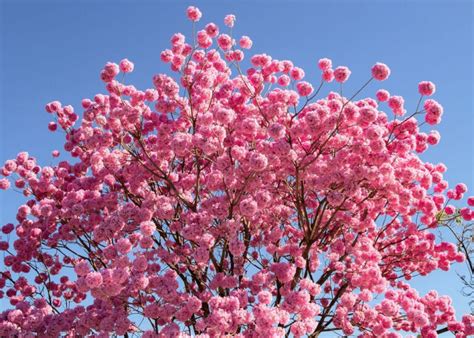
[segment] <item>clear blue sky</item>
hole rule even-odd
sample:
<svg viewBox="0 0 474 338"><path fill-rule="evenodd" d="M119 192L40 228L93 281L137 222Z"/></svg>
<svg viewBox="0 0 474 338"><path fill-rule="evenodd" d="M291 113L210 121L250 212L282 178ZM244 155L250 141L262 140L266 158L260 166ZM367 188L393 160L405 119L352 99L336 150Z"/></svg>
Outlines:
<svg viewBox="0 0 474 338"><path fill-rule="evenodd" d="M317 84L320 76L315 63L321 57L331 57L335 65L348 65L353 72L344 92L353 92L369 77L371 64L380 61L388 64L392 71L391 79L381 84L392 93L405 96L407 109L411 111L417 105L417 83L421 80L431 80L437 84L436 98L446 108L442 123L438 128L442 136L441 143L423 155L424 159L434 162L443 161L449 168L446 176L452 185L462 181L474 189L474 132L473 89L473 3L468 0L423 1L328 1L138 1L42 1L0 0L1 25L0 110L0 163L15 156L20 150L28 150L43 166L52 163L51 151L62 147L62 135L48 132L47 127L50 117L43 108L47 102L57 99L66 104L72 104L80 113L80 100L105 90L97 74L106 61L118 61L125 57L135 62L135 71L127 79L141 89L150 87L153 74L169 71L159 60L159 53L169 46L169 37L177 30L189 36L192 26L183 13L189 4L197 5L204 14L200 24L215 22L221 26L224 14L234 13L237 17L235 36L248 35L254 40L253 53L265 52L278 59L290 59L306 71L306 80ZM460 284L454 272L434 274L413 283L423 292L434 288L453 297L458 312L468 312L467 300L459 295ZM11 191L0 195L0 225L13 220L21 198ZM380 84L371 84L363 94L372 96ZM463 271L462 265L455 270Z"/></svg>

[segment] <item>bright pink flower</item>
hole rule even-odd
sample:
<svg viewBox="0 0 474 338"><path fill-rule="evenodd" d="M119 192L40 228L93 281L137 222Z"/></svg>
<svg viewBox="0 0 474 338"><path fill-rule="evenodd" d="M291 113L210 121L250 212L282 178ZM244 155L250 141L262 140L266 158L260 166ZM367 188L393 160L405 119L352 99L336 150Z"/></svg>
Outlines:
<svg viewBox="0 0 474 338"><path fill-rule="evenodd" d="M291 78L296 81L302 80L304 78L305 74L304 70L298 67L295 67L291 69L290 74Z"/></svg>
<svg viewBox="0 0 474 338"><path fill-rule="evenodd" d="M103 81L107 83L112 81L118 74L120 70L118 65L114 63L108 62L104 67L104 68L101 73L100 76ZM46 108L48 112L56 112L59 110L55 107L51 107L50 109Z"/></svg>
<svg viewBox="0 0 474 338"><path fill-rule="evenodd" d="M284 74L282 75L278 78L278 83L279 85L284 87L288 86L291 80L287 75Z"/></svg>
<svg viewBox="0 0 474 338"><path fill-rule="evenodd" d="M253 43L251 39L247 36L242 36L239 42L240 47L245 49L249 49L251 48Z"/></svg>
<svg viewBox="0 0 474 338"><path fill-rule="evenodd" d="M276 140L284 137L285 135L285 127L282 125L278 123L273 123L275 124L270 125L268 129L269 136Z"/></svg>
<svg viewBox="0 0 474 338"><path fill-rule="evenodd" d="M266 291L260 291L258 294L258 299L261 304L269 305L270 304L272 299L272 295L270 292Z"/></svg>
<svg viewBox="0 0 474 338"><path fill-rule="evenodd" d="M404 115L406 111L405 112L404 105L404 101L403 97L399 96L391 96L388 100L388 104L389 106L392 110L395 115L400 116Z"/></svg>
<svg viewBox="0 0 474 338"><path fill-rule="evenodd" d="M171 44L175 47L184 45L185 41L185 37L183 34L179 33L174 33L170 40Z"/></svg>
<svg viewBox="0 0 474 338"><path fill-rule="evenodd" d="M300 96L308 96L312 94L313 90L313 88L311 84L305 81L302 81L297 83L296 87Z"/></svg>
<svg viewBox="0 0 474 338"><path fill-rule="evenodd" d="M141 222L140 227L141 233L145 236L151 236L154 232L156 229L156 227L154 223L150 221L147 221L142 223Z"/></svg>
<svg viewBox="0 0 474 338"><path fill-rule="evenodd" d="M261 171L265 169L267 167L268 161L266 156L262 154L260 154L256 152L252 152L251 156L250 157L250 168L253 170L257 171Z"/></svg>
<svg viewBox="0 0 474 338"><path fill-rule="evenodd" d="M275 275L279 281L283 283L287 283L291 281L293 278L296 271L296 267L287 263L274 263L271 267L270 269Z"/></svg>
<svg viewBox="0 0 474 338"><path fill-rule="evenodd" d="M7 160L4 165L5 169L11 172L15 171L18 167L15 161L11 160Z"/></svg>
<svg viewBox="0 0 474 338"><path fill-rule="evenodd" d="M90 289L93 289L98 287L102 285L102 280L103 282L102 276L100 272L91 272L86 275L85 281L87 285Z"/></svg>
<svg viewBox="0 0 474 338"><path fill-rule="evenodd" d="M46 105L46 111L50 113L59 112L59 111L62 107L61 103L58 101L52 101ZM118 67L117 69L117 74L118 72Z"/></svg>
<svg viewBox="0 0 474 338"><path fill-rule="evenodd" d="M195 22L199 21L202 16L202 14L200 10L196 7L192 6L189 6L186 12L188 19L194 22Z"/></svg>
<svg viewBox="0 0 474 338"><path fill-rule="evenodd" d="M240 210L243 216L247 217L251 217L257 212L258 208L258 206L256 202L251 198L247 198L243 200L242 200L240 204Z"/></svg>
<svg viewBox="0 0 474 338"><path fill-rule="evenodd" d="M390 97L390 93L386 90L382 89L376 92L376 96L379 101L382 102L388 101Z"/></svg>
<svg viewBox="0 0 474 338"><path fill-rule="evenodd" d="M213 38L217 36L219 32L219 29L217 25L213 23L210 23L205 26L206 33L210 36L209 37Z"/></svg>
<svg viewBox="0 0 474 338"><path fill-rule="evenodd" d="M77 275L79 276L83 276L87 275L90 271L90 267L87 261L81 260L74 266L74 269Z"/></svg>
<svg viewBox="0 0 474 338"><path fill-rule="evenodd" d="M116 246L117 251L122 254L127 254L132 249L132 245L129 240L130 239L124 238L122 238L117 241Z"/></svg>
<svg viewBox="0 0 474 338"><path fill-rule="evenodd" d="M431 145L435 145L439 143L441 137L439 132L437 131L431 131L429 135L428 134L427 142Z"/></svg>
<svg viewBox="0 0 474 338"><path fill-rule="evenodd" d="M113 63L109 62L105 65L104 70L107 74L108 75L113 78L117 75L119 74L119 66L115 63Z"/></svg>
<svg viewBox="0 0 474 338"><path fill-rule="evenodd" d="M348 67L342 66L338 66L334 71L334 77L337 82L342 83L346 82L348 79L351 73L351 72Z"/></svg>
<svg viewBox="0 0 474 338"><path fill-rule="evenodd" d="M474 216L474 212L473 212L468 208L463 208L460 210L460 214L462 218L466 221L470 221L472 220Z"/></svg>
<svg viewBox="0 0 474 338"><path fill-rule="evenodd" d="M199 32L198 30L197 36L196 34L198 45L202 48L209 48L212 44L212 40L211 38L206 31L207 30L200 30Z"/></svg>
<svg viewBox="0 0 474 338"><path fill-rule="evenodd" d="M372 73L372 77L377 80L382 81L386 80L389 77L390 73L390 69L386 64L382 63L377 63L372 67L371 71Z"/></svg>
<svg viewBox="0 0 474 338"><path fill-rule="evenodd" d="M232 39L229 35L225 34L221 34L217 39L218 44L220 48L221 48L225 51L230 50L233 44L233 40Z"/></svg>
<svg viewBox="0 0 474 338"><path fill-rule="evenodd" d="M52 131L56 131L57 129L57 124L54 122L49 122L48 127L49 130Z"/></svg>
<svg viewBox="0 0 474 338"><path fill-rule="evenodd" d="M134 64L130 61L128 59L124 59L120 61L120 70L124 73L128 73L132 72L134 68Z"/></svg>
<svg viewBox="0 0 474 338"><path fill-rule="evenodd" d="M323 71L322 77L325 82L332 82L334 79L334 71L332 69L328 69Z"/></svg>
<svg viewBox="0 0 474 338"><path fill-rule="evenodd" d="M224 108L220 108L222 109L217 110L215 114L215 117L217 121L223 124L228 124L234 121L235 117L235 113L233 110Z"/></svg>
<svg viewBox="0 0 474 338"><path fill-rule="evenodd" d="M460 193L464 193L467 192L467 188L466 184L462 183L460 183L455 186L455 188L456 192Z"/></svg>
<svg viewBox="0 0 474 338"><path fill-rule="evenodd" d="M330 59L326 58L321 58L323 59L319 59L318 64L319 69L323 71L324 71L328 70L332 68L332 61Z"/></svg>
<svg viewBox="0 0 474 338"><path fill-rule="evenodd" d="M421 95L426 96L430 96L434 94L436 90L436 87L434 83L430 81L423 81L418 84L418 90Z"/></svg>
<svg viewBox="0 0 474 338"><path fill-rule="evenodd" d="M7 234L11 233L14 229L14 225L11 223L9 223L5 225L2 228L2 233Z"/></svg>
<svg viewBox="0 0 474 338"><path fill-rule="evenodd" d="M204 48L209 48L212 44L212 40L205 30L200 30L197 34L196 36L199 47Z"/></svg>
<svg viewBox="0 0 474 338"><path fill-rule="evenodd" d="M443 115L443 108L437 101L430 99L429 99L425 101L424 106L424 110L426 111L425 120L428 124L433 125L440 123L442 115Z"/></svg>
<svg viewBox="0 0 474 338"><path fill-rule="evenodd" d="M134 260L133 265L133 271L138 272L143 272L147 270L148 266L147 258L145 256L141 255Z"/></svg>

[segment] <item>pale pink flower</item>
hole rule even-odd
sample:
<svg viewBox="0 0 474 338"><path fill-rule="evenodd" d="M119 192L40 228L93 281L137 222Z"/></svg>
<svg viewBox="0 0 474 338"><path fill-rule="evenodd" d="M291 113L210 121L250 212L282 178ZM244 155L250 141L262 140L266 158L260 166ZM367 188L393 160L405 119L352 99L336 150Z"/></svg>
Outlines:
<svg viewBox="0 0 474 338"><path fill-rule="evenodd" d="M247 36L242 36L239 42L240 47L245 49L249 49L251 48L253 43L251 39Z"/></svg>
<svg viewBox="0 0 474 338"><path fill-rule="evenodd" d="M226 26L231 28L233 27L236 20L236 19L235 15L231 14L225 15L224 22Z"/></svg>

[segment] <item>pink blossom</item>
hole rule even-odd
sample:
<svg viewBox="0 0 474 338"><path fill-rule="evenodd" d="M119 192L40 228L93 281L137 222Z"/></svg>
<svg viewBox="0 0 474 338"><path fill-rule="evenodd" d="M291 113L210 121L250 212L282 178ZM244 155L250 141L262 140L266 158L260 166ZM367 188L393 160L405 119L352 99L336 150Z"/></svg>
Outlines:
<svg viewBox="0 0 474 338"><path fill-rule="evenodd" d="M235 117L235 113L232 110L224 108L220 108L222 109L217 110L215 114L216 120L221 123L224 124L228 124L234 121Z"/></svg>
<svg viewBox="0 0 474 338"><path fill-rule="evenodd" d="M421 81L418 85L418 90L421 95L426 96L430 96L434 94L436 90L436 87L434 83L430 81Z"/></svg>
<svg viewBox="0 0 474 338"><path fill-rule="evenodd" d="M205 26L205 30L209 37L214 38L219 34L219 29L217 25L213 23L210 23Z"/></svg>
<svg viewBox="0 0 474 338"><path fill-rule="evenodd" d="M232 48L233 42L232 38L229 35L225 34L220 34L217 40L219 47L226 51Z"/></svg>
<svg viewBox="0 0 474 338"><path fill-rule="evenodd" d="M2 179L0 179L0 190L5 190L9 189L10 185L10 183L8 179L4 178Z"/></svg>
<svg viewBox="0 0 474 338"><path fill-rule="evenodd" d="M440 123L442 114L443 114L443 108L437 101L430 99L429 99L425 101L424 106L424 110L426 111L425 120L428 124L433 125Z"/></svg>
<svg viewBox="0 0 474 338"><path fill-rule="evenodd" d="M154 223L150 221L147 221L142 223L141 222L140 227L141 233L145 236L151 236L154 232L156 229L156 227Z"/></svg>
<svg viewBox="0 0 474 338"><path fill-rule="evenodd" d="M242 36L239 42L240 47L245 49L249 49L251 48L253 43L251 39L247 36Z"/></svg>
<svg viewBox="0 0 474 338"><path fill-rule="evenodd" d="M120 71L120 70L119 66L115 63L111 62L107 62L104 68L100 74L100 78L105 82L110 82L117 76ZM56 101L46 106L46 111L51 112L58 112L60 108L54 103L58 101Z"/></svg>
<svg viewBox="0 0 474 338"><path fill-rule="evenodd" d="M285 135L285 127L282 125L278 123L273 123L273 124L269 126L268 130L269 136L275 139L276 140L284 137Z"/></svg>
<svg viewBox="0 0 474 338"><path fill-rule="evenodd" d="M85 280L88 287L92 289L96 288L100 286L101 286L103 279L102 280L102 275L98 272L91 272L87 274Z"/></svg>
<svg viewBox="0 0 474 338"><path fill-rule="evenodd" d="M209 48L212 44L212 40L211 38L206 31L207 30L199 30L197 34L197 41L200 47L205 48Z"/></svg>
<svg viewBox="0 0 474 338"><path fill-rule="evenodd" d="M11 223L9 223L5 225L1 228L2 233L7 234L11 233L14 229L14 225Z"/></svg>
<svg viewBox="0 0 474 338"><path fill-rule="evenodd" d="M305 74L304 70L298 67L295 67L291 69L290 74L291 78L296 81L302 80L304 78Z"/></svg>
<svg viewBox="0 0 474 338"><path fill-rule="evenodd" d="M287 75L284 74L282 75L278 78L278 83L279 85L284 87L288 86L291 80Z"/></svg>
<svg viewBox="0 0 474 338"><path fill-rule="evenodd" d="M224 22L226 26L231 28L233 27L236 20L236 19L235 15L231 14L225 15Z"/></svg>
<svg viewBox="0 0 474 338"><path fill-rule="evenodd" d="M106 74L112 78L113 78L118 75L119 71L120 70L118 65L115 63L109 62L104 66L104 70ZM52 111L57 111L57 108L53 108L56 109Z"/></svg>
<svg viewBox="0 0 474 338"><path fill-rule="evenodd" d="M323 59L319 59L318 64L319 69L323 71L324 71L328 70L332 68L332 61L330 59L326 58L321 58Z"/></svg>
<svg viewBox="0 0 474 338"><path fill-rule="evenodd" d="M256 202L251 198L247 198L243 200L242 200L240 204L240 210L243 216L247 217L251 217L257 212L258 208L258 206Z"/></svg>
<svg viewBox="0 0 474 338"><path fill-rule="evenodd" d="M272 296L270 292L266 291L260 291L258 294L258 298L259 302L266 305L270 304L271 300L272 300Z"/></svg>
<svg viewBox="0 0 474 338"><path fill-rule="evenodd" d="M200 10L196 7L192 6L189 6L186 12L188 19L194 22L195 22L199 21L202 16L202 14Z"/></svg>
<svg viewBox="0 0 474 338"><path fill-rule="evenodd" d="M116 244L117 251L122 254L127 254L132 249L132 245L129 240L130 239L124 238L122 238L118 240Z"/></svg>
<svg viewBox="0 0 474 338"><path fill-rule="evenodd" d="M455 188L456 192L461 193L461 194L467 192L467 188L466 184L462 183L460 183L455 186Z"/></svg>
<svg viewBox="0 0 474 338"><path fill-rule="evenodd" d="M440 133L437 131L431 131L429 135L428 134L427 142L431 145L435 145L439 143L440 139Z"/></svg>
<svg viewBox="0 0 474 338"><path fill-rule="evenodd" d="M403 97L399 96L391 96L388 100L388 104L389 106L392 110L395 115L400 116L404 115L405 113L404 105L404 101Z"/></svg>
<svg viewBox="0 0 474 338"><path fill-rule="evenodd" d="M141 255L134 260L133 265L133 270L137 272L143 272L147 270L148 266L147 260L145 256Z"/></svg>
<svg viewBox="0 0 474 338"><path fill-rule="evenodd" d="M325 82L332 82L334 79L334 71L332 69L328 69L323 71L322 77Z"/></svg>
<svg viewBox="0 0 474 338"><path fill-rule="evenodd" d="M124 59L120 61L120 70L124 73L128 73L132 72L134 68L134 64L130 61L128 59Z"/></svg>
<svg viewBox="0 0 474 338"><path fill-rule="evenodd" d="M309 96L313 92L313 88L311 84L305 81L300 81L302 82L298 82L296 86L297 87L298 93L301 96Z"/></svg>
<svg viewBox="0 0 474 338"><path fill-rule="evenodd" d="M377 63L372 67L371 71L372 73L372 77L377 80L382 81L386 80L389 77L390 73L390 69L386 64L382 63Z"/></svg>
<svg viewBox="0 0 474 338"><path fill-rule="evenodd" d="M261 171L265 169L267 167L268 163L267 157L265 155L254 152L253 152L250 157L250 165L251 169L257 171Z"/></svg>
<svg viewBox="0 0 474 338"><path fill-rule="evenodd" d="M334 77L337 82L342 83L346 82L348 79L351 73L351 72L348 67L342 66L338 66L334 71Z"/></svg>
<svg viewBox="0 0 474 338"><path fill-rule="evenodd" d="M275 274L279 281L283 283L285 283L290 282L293 278L296 271L296 269L294 266L287 263L274 263L271 267L271 271Z"/></svg>
<svg viewBox="0 0 474 338"><path fill-rule="evenodd" d="M382 90L378 90L376 94L377 99L381 102L384 102L389 100L390 96L389 92L387 90L381 89Z"/></svg>
<svg viewBox="0 0 474 338"><path fill-rule="evenodd" d="M48 127L49 130L52 131L56 131L57 129L57 124L54 122L49 122Z"/></svg>
<svg viewBox="0 0 474 338"><path fill-rule="evenodd" d="M174 33L170 40L170 41L173 46L180 46L184 44L185 42L185 37L183 34L179 33Z"/></svg>

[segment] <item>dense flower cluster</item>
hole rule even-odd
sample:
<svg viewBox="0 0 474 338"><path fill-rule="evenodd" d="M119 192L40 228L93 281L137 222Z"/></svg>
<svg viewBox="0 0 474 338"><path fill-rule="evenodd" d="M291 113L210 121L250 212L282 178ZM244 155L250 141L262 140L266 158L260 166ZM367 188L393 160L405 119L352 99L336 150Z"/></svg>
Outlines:
<svg viewBox="0 0 474 338"><path fill-rule="evenodd" d="M316 336L328 330L364 337L399 337L408 334L436 337L439 330L449 330L459 338L474 334L472 315L457 318L450 299L433 291L422 296L405 281L465 260L454 244L437 240L435 229L459 217L468 222L474 220L473 196L461 210L448 203L461 200L468 189L462 183L449 190L443 176L447 167L422 161L418 155L440 141L438 131L422 131L416 115L432 126L440 122L444 108L433 99L422 100L436 91L432 82L420 82L421 106L408 117L403 98L380 89L375 98L350 99L334 91L317 98L323 85L334 80L344 84L352 72L345 66L334 67L327 57L318 61L322 79L317 89L304 80L305 72L290 61L279 61L266 54L251 55L249 68L243 71L244 50L253 47L250 37L222 33L216 24L210 23L196 33L195 43L188 42L180 32L171 37L171 47L161 53L161 60L169 64L174 76L159 74L153 77L154 88L140 90L117 80L117 74L133 72L133 62L107 63L100 75L108 92L82 101L82 118L56 100L45 107L57 119L48 126L51 131L61 128L67 133L64 148L74 160L43 167L24 151L1 167L0 190L16 186L28 199L18 210L15 223L3 225L0 248L5 254L0 280L0 297L7 298L12 308L0 313L0 336L53 337L62 334L101 337L136 334L145 337L225 336L251 337ZM391 69L379 62L371 70L371 80L387 80ZM186 14L195 26L203 15L196 7L189 7ZM227 15L224 24L233 28L236 16Z"/></svg>

